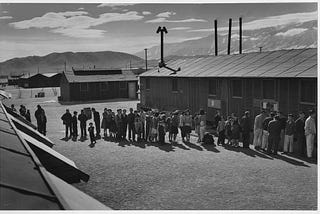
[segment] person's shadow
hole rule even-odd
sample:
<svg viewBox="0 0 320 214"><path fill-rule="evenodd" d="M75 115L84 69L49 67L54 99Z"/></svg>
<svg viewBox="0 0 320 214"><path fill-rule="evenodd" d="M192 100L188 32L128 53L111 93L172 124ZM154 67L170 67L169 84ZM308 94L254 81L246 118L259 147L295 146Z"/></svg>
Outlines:
<svg viewBox="0 0 320 214"><path fill-rule="evenodd" d="M215 153L219 153L221 152L217 149L215 144L213 144L203 143L202 146L204 148L208 151L215 152Z"/></svg>
<svg viewBox="0 0 320 214"><path fill-rule="evenodd" d="M222 146L227 150L236 152L240 152L252 157L259 157L272 160L273 158L269 156L267 156L267 155L256 151L249 148L235 147L234 147L226 144Z"/></svg>
<svg viewBox="0 0 320 214"><path fill-rule="evenodd" d="M203 151L202 147L199 146L190 142L184 141L184 144L190 148L193 149L200 151Z"/></svg>
<svg viewBox="0 0 320 214"><path fill-rule="evenodd" d="M151 142L146 142L147 147L148 146L152 146L157 147L161 150L167 152L173 152L175 151L173 146L172 145L172 144L167 143Z"/></svg>
<svg viewBox="0 0 320 214"><path fill-rule="evenodd" d="M182 144L179 143L175 141L176 142L172 141L171 144L174 148L175 147L185 150L189 150L191 149L187 147Z"/></svg>

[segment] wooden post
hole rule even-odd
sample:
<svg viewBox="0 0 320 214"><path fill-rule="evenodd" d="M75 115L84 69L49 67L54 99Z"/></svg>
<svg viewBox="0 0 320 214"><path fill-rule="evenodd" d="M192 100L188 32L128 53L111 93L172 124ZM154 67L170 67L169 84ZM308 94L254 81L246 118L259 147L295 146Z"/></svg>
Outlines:
<svg viewBox="0 0 320 214"><path fill-rule="evenodd" d="M242 54L242 19L240 16L239 21L239 54Z"/></svg>
<svg viewBox="0 0 320 214"><path fill-rule="evenodd" d="M217 20L214 20L214 29L215 33L214 31L215 35L215 56L219 55L218 54L218 35L217 24Z"/></svg>

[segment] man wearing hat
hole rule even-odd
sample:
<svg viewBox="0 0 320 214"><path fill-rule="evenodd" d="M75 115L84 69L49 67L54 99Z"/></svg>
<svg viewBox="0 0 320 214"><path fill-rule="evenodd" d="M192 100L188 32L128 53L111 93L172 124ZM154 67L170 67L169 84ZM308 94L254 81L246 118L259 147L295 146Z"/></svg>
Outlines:
<svg viewBox="0 0 320 214"><path fill-rule="evenodd" d="M69 137L69 131L70 133L70 139L72 135L72 116L70 112L69 113L69 109L66 109L66 111L61 118L61 121L62 119L64 126L65 124L65 139L68 139Z"/></svg>
<svg viewBox="0 0 320 214"><path fill-rule="evenodd" d="M268 135L269 137L268 126L269 122L273 120L275 115L275 113L273 112L271 112L269 117L266 117L263 122L263 131L262 144L261 148L266 151L268 147Z"/></svg>
<svg viewBox="0 0 320 214"><path fill-rule="evenodd" d="M299 112L299 117L295 122L296 130L295 134L297 139L297 143L299 147L300 153L300 155L304 157L306 152L306 142L304 126L305 126L305 115L303 111Z"/></svg>
<svg viewBox="0 0 320 214"><path fill-rule="evenodd" d="M308 158L312 158L312 155L314 147L314 140L316 133L316 127L315 122L316 114L315 110L310 110L309 113L310 116L306 119L305 124L305 132L306 140L307 156Z"/></svg>
<svg viewBox="0 0 320 214"><path fill-rule="evenodd" d="M285 130L284 144L283 153L285 154L289 152L289 153L293 153L293 142L295 130L295 123L292 114L288 114L288 119L286 123Z"/></svg>
<svg viewBox="0 0 320 214"><path fill-rule="evenodd" d="M249 148L250 140L250 132L252 128L251 129L250 112L248 111L247 110L242 118L241 117L240 123L242 130L242 134L243 148Z"/></svg>

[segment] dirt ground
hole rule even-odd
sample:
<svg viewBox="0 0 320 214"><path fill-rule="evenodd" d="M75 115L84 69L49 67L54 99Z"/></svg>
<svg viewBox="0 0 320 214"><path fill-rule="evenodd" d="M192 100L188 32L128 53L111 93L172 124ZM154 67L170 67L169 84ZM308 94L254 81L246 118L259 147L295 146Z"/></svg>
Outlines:
<svg viewBox="0 0 320 214"><path fill-rule="evenodd" d="M196 143L196 139L192 138L191 143L184 143L168 144L164 146L154 143L144 143L114 142L99 140L93 148L88 147L89 141L82 142L64 141L64 128L60 119L66 108L79 111L84 107L95 107L100 113L104 107L113 109L135 107L138 101L126 101L120 100L111 102L69 105L62 105L57 102L57 97L50 96L43 98L31 98L26 90L27 97L20 99L13 99L3 102L9 105L13 103L17 105L24 104L31 110L32 122L35 122L34 113L36 105L40 104L45 109L48 120L47 129L49 138L55 142L54 149L74 161L79 168L91 176L89 182L77 184L75 186L113 209L127 210L133 209L172 210L191 209L210 210L250 210L254 209L291 210L317 210L317 165L306 160L284 155L270 156L252 149L248 150L208 145L200 145Z"/></svg>

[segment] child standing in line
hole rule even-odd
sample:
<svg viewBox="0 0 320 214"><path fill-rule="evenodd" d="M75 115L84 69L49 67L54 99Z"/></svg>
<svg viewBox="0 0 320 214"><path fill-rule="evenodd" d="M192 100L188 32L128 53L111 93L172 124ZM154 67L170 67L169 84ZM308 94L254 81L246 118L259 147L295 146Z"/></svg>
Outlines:
<svg viewBox="0 0 320 214"><path fill-rule="evenodd" d="M158 126L159 140L160 143L163 144L165 143L165 133L166 135L165 126L166 128L165 120L165 118L166 120L165 115L161 115Z"/></svg>
<svg viewBox="0 0 320 214"><path fill-rule="evenodd" d="M89 128L88 128L90 140L91 142L89 146L93 146L96 142L94 134L94 129L93 124L91 121L89 124Z"/></svg>

